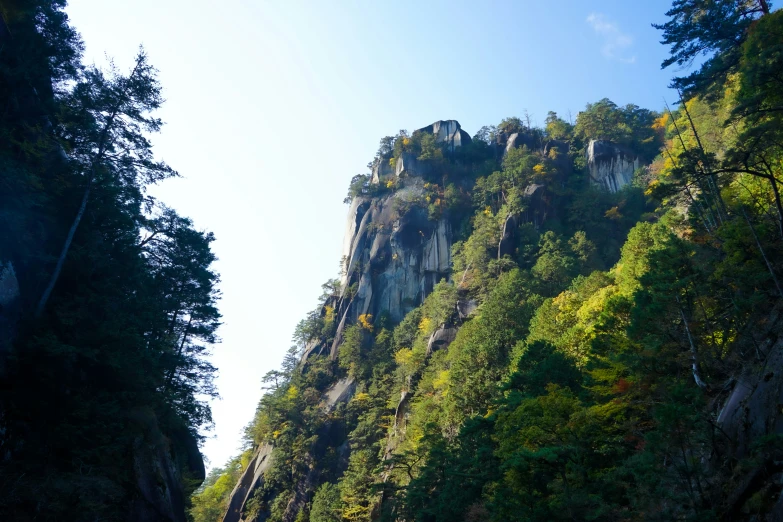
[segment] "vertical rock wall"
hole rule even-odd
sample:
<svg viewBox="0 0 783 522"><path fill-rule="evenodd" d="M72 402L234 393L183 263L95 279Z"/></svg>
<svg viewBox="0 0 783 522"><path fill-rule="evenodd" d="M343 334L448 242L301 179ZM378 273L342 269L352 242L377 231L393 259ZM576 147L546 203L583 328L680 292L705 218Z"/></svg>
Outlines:
<svg viewBox="0 0 783 522"><path fill-rule="evenodd" d="M591 140L586 151L587 160L591 184L602 187L610 192L616 192L633 180L634 173L641 165L639 157L631 151L604 140Z"/></svg>

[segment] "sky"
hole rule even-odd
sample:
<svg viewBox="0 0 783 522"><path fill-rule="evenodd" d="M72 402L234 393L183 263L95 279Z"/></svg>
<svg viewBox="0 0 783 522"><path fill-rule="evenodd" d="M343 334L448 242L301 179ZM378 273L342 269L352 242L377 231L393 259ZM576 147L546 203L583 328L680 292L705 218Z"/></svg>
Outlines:
<svg viewBox="0 0 783 522"><path fill-rule="evenodd" d="M112 2L104 0L70 0L67 12L86 42L85 62L105 66L107 56L127 69L141 44L158 70L166 102L158 114L166 123L161 133L152 137L156 154L183 175L151 188L150 193L218 238L213 245L221 278L223 325L211 361L220 370L216 382L222 399L212 402L214 426L202 449L209 466L221 466L239 452L243 427L250 422L262 393L261 376L280 365L296 324L317 304L321 284L337 276L347 207L342 202L353 174L366 173L382 137L406 129L411 131L442 119L456 119L471 136L483 125L497 124L505 117L529 114L533 123L541 125L550 110L571 121L586 104L607 97L619 105L631 103L657 111L677 97L667 86L675 71L659 69L667 52L651 22L663 22L671 0L462 1L379 1L143 0Z"/></svg>

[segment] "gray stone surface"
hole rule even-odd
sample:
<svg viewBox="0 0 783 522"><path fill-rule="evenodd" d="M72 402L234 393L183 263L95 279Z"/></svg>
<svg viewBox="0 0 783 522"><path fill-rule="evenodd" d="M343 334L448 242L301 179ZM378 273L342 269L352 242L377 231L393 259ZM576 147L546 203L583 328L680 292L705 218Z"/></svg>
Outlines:
<svg viewBox="0 0 783 522"><path fill-rule="evenodd" d="M591 140L588 146L586 154L591 184L602 187L610 192L616 192L633 180L634 173L641 165L639 157L631 151L604 140Z"/></svg>
<svg viewBox="0 0 783 522"><path fill-rule="evenodd" d="M426 356L429 357L434 351L448 347L454 340L457 334L458 328L441 326L434 332L433 332L428 341L426 352Z"/></svg>
<svg viewBox="0 0 783 522"><path fill-rule="evenodd" d="M447 152L454 152L457 148L465 145L471 142L471 138L469 134L462 129L458 121L454 120L440 120L430 125L417 130L416 132L426 132L434 134L437 143L446 143Z"/></svg>
<svg viewBox="0 0 783 522"><path fill-rule="evenodd" d="M394 321L400 321L408 311L419 305L439 280L449 275L451 263L450 251L452 242L450 226L446 220L430 221L425 210L417 205L405 210L406 201L420 196L421 189L415 184L383 198L373 200L362 215L358 210L360 206L350 208L344 243L344 256L346 260L347 271L342 280L343 286L342 301L339 306L341 313L350 309L348 315L341 318L341 322L352 323L362 314L379 314L386 311ZM351 287L356 291L353 295L347 295Z"/></svg>
<svg viewBox="0 0 783 522"><path fill-rule="evenodd" d="M263 485L264 472L269 469L272 463L273 446L266 444L259 447L254 454L250 462L240 478L231 494L228 509L222 520L224 522L243 522L243 511L254 490Z"/></svg>
<svg viewBox="0 0 783 522"><path fill-rule="evenodd" d="M347 377L340 380L329 388L325 394L322 406L323 410L327 413L335 409L334 408L339 404L348 402L354 395L356 388L356 383L352 377Z"/></svg>

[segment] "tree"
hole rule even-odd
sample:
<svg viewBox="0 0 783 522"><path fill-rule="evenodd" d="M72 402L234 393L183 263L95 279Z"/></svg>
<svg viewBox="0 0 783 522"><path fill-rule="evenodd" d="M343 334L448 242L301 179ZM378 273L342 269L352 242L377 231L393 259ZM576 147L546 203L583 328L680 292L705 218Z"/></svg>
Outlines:
<svg viewBox="0 0 783 522"><path fill-rule="evenodd" d="M162 104L161 88L157 80L157 71L148 61L146 54L142 48L136 57L133 69L125 76L111 62L108 74L96 67L88 68L79 81L63 100L63 110L55 133L69 153L69 162L74 173L81 178L84 186L80 204L69 229L50 279L36 307L36 316L40 316L44 310L61 272L75 235L84 215L93 188L108 185L116 185L131 191L143 191L145 185L178 175L169 165L154 160L151 143L143 134L160 131L163 122L149 114Z"/></svg>
<svg viewBox="0 0 783 522"><path fill-rule="evenodd" d="M673 78L672 86L682 91L689 96L700 93L706 94L711 85L718 87L735 70L739 59L739 49L746 37L749 28L754 20L770 13L770 3L766 0L675 0L671 8L665 15L671 19L662 24L651 24L657 29L663 31L663 44L671 46L670 56L662 62L662 69L676 64L681 67L690 67L699 56L710 56L698 70L686 76Z"/></svg>
<svg viewBox="0 0 783 522"><path fill-rule="evenodd" d="M556 112L549 111L545 122L546 126L545 128L548 136L553 139L567 139L570 137L574 127L561 118L559 118Z"/></svg>
<svg viewBox="0 0 783 522"><path fill-rule="evenodd" d="M324 483L316 490L310 511L310 522L342 522L341 516L342 506L340 496L340 492L337 486L331 483Z"/></svg>

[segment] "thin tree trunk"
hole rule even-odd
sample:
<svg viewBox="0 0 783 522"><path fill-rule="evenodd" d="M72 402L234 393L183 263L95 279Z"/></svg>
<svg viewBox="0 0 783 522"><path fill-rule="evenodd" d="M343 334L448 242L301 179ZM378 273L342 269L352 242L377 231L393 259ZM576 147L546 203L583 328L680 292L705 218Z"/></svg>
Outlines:
<svg viewBox="0 0 783 522"><path fill-rule="evenodd" d="M708 184L711 185L711 190L714 191L716 200L718 203L717 208L721 223L723 222L723 215L724 213L728 214L723 200L716 182L714 173L706 171L703 162L701 166L702 173L708 177ZM678 90L682 103L682 107L686 115L700 151L703 157L708 157L701 141L694 122L687 107L686 102L682 98L682 93Z"/></svg>
<svg viewBox="0 0 783 522"><path fill-rule="evenodd" d="M59 257L56 265L49 282L40 299L36 307L35 314L36 318L40 317L56 284L63 266L77 229L83 217L89 198L92 186L92 176L84 192L79 209L70 228Z"/></svg>
<svg viewBox="0 0 783 522"><path fill-rule="evenodd" d="M777 182L773 176L770 181L775 199L776 206L778 213L778 227L782 239L783 237L783 203L781 202L781 198L779 190L777 186Z"/></svg>
<svg viewBox="0 0 783 522"><path fill-rule="evenodd" d="M776 287L779 296L783 298L783 291L781 291L781 286L768 259L752 224L745 210L744 206L741 206L742 213L750 229L755 241L758 248L764 260L770 274Z"/></svg>
<svg viewBox="0 0 783 522"><path fill-rule="evenodd" d="M688 340L690 345L690 349L692 356L692 374L697 385L702 389L707 389L706 383L702 380L698 366L698 356L695 344L683 309L678 296L675 296L683 323L685 328Z"/></svg>
<svg viewBox="0 0 783 522"><path fill-rule="evenodd" d="M188 336L190 328L192 321L192 313L185 328L183 334L182 339L178 348L177 355L177 360L181 357L184 347L184 345ZM176 372L177 366L175 366L170 372L167 381L167 386L170 386Z"/></svg>
<svg viewBox="0 0 783 522"><path fill-rule="evenodd" d="M76 231L84 214L98 166L102 161L107 148L107 138L122 105L126 100L129 81L127 82L116 103L113 107L99 138L97 152L91 163L89 177L79 210L71 226L56 265L49 282L38 303L34 315L35 319L40 317L56 284L73 240ZM134 78L138 71L141 61L138 59L128 79Z"/></svg>

